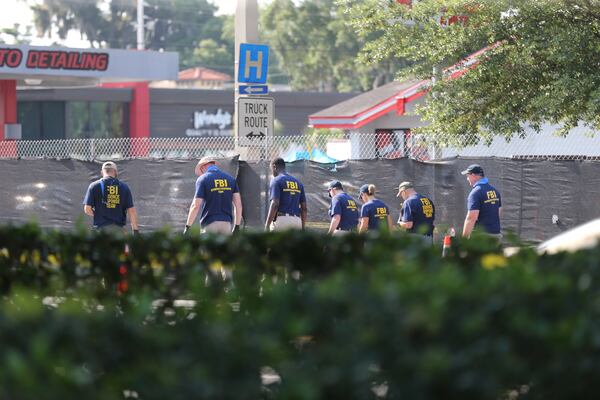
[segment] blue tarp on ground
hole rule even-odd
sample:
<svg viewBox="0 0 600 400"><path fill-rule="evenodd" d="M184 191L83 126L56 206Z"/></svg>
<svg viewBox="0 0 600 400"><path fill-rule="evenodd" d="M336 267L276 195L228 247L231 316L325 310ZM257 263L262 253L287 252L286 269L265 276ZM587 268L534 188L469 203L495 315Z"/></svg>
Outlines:
<svg viewBox="0 0 600 400"><path fill-rule="evenodd" d="M309 160L320 163L335 163L340 161L328 156L326 153L319 149L313 149L310 153L307 151L291 151L283 157L286 162L291 162L299 160Z"/></svg>

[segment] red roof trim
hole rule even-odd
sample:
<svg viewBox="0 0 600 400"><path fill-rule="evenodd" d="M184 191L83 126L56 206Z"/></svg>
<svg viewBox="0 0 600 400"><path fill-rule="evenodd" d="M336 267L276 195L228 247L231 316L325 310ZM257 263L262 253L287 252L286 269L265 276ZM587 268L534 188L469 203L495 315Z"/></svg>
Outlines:
<svg viewBox="0 0 600 400"><path fill-rule="evenodd" d="M420 82L383 101L356 114L348 116L323 116L315 117L309 116L309 125L318 128L339 128L354 129L359 128L395 109L398 115L404 115L405 111L405 105L421 97L427 93L430 80L428 79ZM477 57L491 49L496 47L501 43L495 43L470 55L464 59L444 70L444 74L449 74L445 79L455 79L463 75L475 67L479 64ZM393 99L397 100L395 104L367 117L365 115ZM310 123L313 121L321 121L323 120L331 120L331 123ZM334 120L342 120L345 122L337 125ZM347 123L348 120L356 120L352 123Z"/></svg>
<svg viewBox="0 0 600 400"><path fill-rule="evenodd" d="M374 109L375 109L395 98L398 95L393 95L378 103L358 113L352 115L346 116L329 116L317 117L320 119L334 119L343 118L347 119L354 118L358 118L363 115L366 114Z"/></svg>
<svg viewBox="0 0 600 400"><path fill-rule="evenodd" d="M354 127L359 128L379 118L384 115L389 113L391 111L396 108L396 104L395 103L389 107L384 109L373 115L356 123Z"/></svg>
<svg viewBox="0 0 600 400"><path fill-rule="evenodd" d="M311 126L318 129L327 128L347 129L354 129L357 127L353 124L337 124L334 123L330 124L312 124Z"/></svg>
<svg viewBox="0 0 600 400"><path fill-rule="evenodd" d="M309 116L309 122L315 120L335 120L344 119L342 120L356 119L357 121L352 124L330 124L338 127L347 127L358 128L386 113L393 109L396 105L394 104L370 116L366 117L365 114L367 114L388 102L392 100L396 100L405 93L409 93L419 87L428 83L428 80L424 80L408 88L403 90L398 94L396 94L356 114L347 116L323 116L315 117ZM321 127L325 124L313 123L312 126L316 128Z"/></svg>

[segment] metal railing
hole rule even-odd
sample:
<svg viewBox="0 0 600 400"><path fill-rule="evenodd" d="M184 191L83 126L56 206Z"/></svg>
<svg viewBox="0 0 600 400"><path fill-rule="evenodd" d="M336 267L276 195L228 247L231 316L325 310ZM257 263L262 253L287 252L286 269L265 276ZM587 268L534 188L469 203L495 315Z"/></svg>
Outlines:
<svg viewBox="0 0 600 400"><path fill-rule="evenodd" d="M510 140L497 137L487 143L479 138L453 138L440 134L432 136L412 135L404 131L392 131L381 133L357 133L277 136L269 137L251 146L238 146L234 137L133 138L97 139L74 139L39 141L0 141L0 158L48 158L96 160L139 158L174 159L196 159L204 156L229 157L239 154L241 159L251 161L281 157L288 161L304 159L325 163L347 160L388 159L407 157L422 161L438 160L456 157L503 157L525 159L568 159L581 160L585 159L600 160L600 139L578 132L565 137L557 137L547 133L533 134Z"/></svg>

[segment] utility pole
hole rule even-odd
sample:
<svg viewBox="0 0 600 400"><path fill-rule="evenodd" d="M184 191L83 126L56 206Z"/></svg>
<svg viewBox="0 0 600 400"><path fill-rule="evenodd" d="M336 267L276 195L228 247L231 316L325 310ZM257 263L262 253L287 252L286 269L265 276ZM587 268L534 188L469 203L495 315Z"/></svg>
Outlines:
<svg viewBox="0 0 600 400"><path fill-rule="evenodd" d="M258 5L257 0L237 0L235 19L235 37L234 70L234 105L235 113L234 130L236 138L236 149L242 159L247 158L249 148L245 147L237 146L237 130L238 100L240 96L239 92L238 71L239 67L240 47L240 43L258 43Z"/></svg>
<svg viewBox="0 0 600 400"><path fill-rule="evenodd" d="M144 0L137 0L137 50L145 50L144 37Z"/></svg>
<svg viewBox="0 0 600 400"><path fill-rule="evenodd" d="M240 44L243 43L258 43L258 7L257 0L237 0L237 3L235 17L235 37L234 70L234 92L236 111L238 102L239 94L238 69L239 68Z"/></svg>
<svg viewBox="0 0 600 400"><path fill-rule="evenodd" d="M240 43L258 43L258 5L257 0L237 0L235 19L235 25L234 84L234 105L235 113L234 126L236 149L241 159L248 159L257 155L257 153L261 153L260 159L262 159L260 168L258 169L262 171L259 176L260 182L260 193L259 204L263 204L265 207L259 207L260 211L259 213L261 222L265 220L267 211L268 195L268 166L265 162L266 154L266 148L260 149L253 147L238 146L238 132L239 100L240 96L239 91L238 72L240 61Z"/></svg>
<svg viewBox="0 0 600 400"><path fill-rule="evenodd" d="M237 0L237 4L235 18L235 66L234 64L235 78L236 100L237 102L238 90L238 73L240 44L243 43L258 43L258 7L257 0Z"/></svg>

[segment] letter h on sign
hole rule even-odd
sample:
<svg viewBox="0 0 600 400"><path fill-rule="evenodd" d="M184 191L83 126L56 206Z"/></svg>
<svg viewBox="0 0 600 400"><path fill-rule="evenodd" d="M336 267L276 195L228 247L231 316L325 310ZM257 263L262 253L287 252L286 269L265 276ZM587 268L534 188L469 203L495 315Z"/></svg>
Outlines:
<svg viewBox="0 0 600 400"><path fill-rule="evenodd" d="M263 84L267 82L267 77L269 53L269 47L265 45L261 45L242 43L240 47L238 75L238 82L243 83L259 83Z"/></svg>

